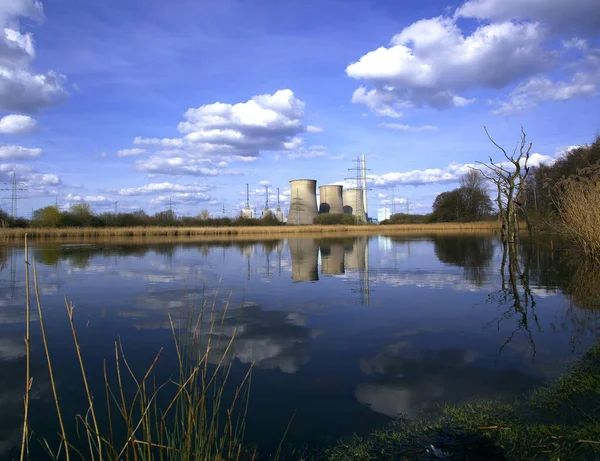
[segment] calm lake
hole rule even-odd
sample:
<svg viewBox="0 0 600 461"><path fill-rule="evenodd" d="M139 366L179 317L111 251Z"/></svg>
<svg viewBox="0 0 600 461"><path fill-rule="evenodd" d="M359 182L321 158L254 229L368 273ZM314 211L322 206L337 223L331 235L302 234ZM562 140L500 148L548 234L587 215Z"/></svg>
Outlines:
<svg viewBox="0 0 600 461"><path fill-rule="evenodd" d="M166 348L156 368L157 382L178 374L168 313L177 321L183 310L203 298L215 301L215 310L221 312L230 298L222 336L228 336L234 326L238 326L230 383L239 383L254 362L245 439L265 454L274 453L291 419L285 442L295 446L322 446L354 433L365 434L401 414L415 417L438 404L483 398L510 399L558 376L567 364L581 355L597 336L599 329L600 274L562 252L551 240L520 244L516 263L493 235L378 236L335 239L298 239L188 243L114 243L70 244L33 242L30 253L36 259L39 290L59 391L71 413L84 412L87 407L63 296L74 302L78 330L89 379L99 398L103 398L103 359L114 365L114 342L120 339L126 356L141 374L151 363L161 346ZM0 250L0 459L14 459L20 445L25 371L25 272L23 248L4 248ZM58 429L38 322L32 322L32 421L34 440L57 433Z"/></svg>

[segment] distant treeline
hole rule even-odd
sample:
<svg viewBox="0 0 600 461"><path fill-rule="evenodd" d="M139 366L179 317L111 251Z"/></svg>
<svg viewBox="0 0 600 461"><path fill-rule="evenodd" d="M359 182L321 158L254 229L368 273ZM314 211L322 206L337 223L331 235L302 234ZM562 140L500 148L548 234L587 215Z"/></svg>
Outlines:
<svg viewBox="0 0 600 461"><path fill-rule="evenodd" d="M55 206L48 206L34 211L32 219L18 218L14 219L5 212L0 209L0 224L4 227L19 227L24 228L29 227L52 228L81 227L214 227L261 226L277 226L283 224L270 213L260 218L248 218L241 216L234 218L211 218L207 210L202 210L197 217L179 217L172 211L164 211L151 215L141 210L128 213L107 213L95 214L87 203L74 204L68 211L63 211Z"/></svg>

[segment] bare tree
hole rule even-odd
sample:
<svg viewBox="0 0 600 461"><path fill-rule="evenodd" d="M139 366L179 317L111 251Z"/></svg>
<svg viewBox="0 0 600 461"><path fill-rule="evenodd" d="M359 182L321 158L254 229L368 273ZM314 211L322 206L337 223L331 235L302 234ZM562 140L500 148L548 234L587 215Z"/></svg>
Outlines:
<svg viewBox="0 0 600 461"><path fill-rule="evenodd" d="M460 186L464 188L472 190L477 189L482 190L486 190L487 188L484 177L478 169L470 169L464 174L460 178Z"/></svg>
<svg viewBox="0 0 600 461"><path fill-rule="evenodd" d="M528 162L530 157L532 143L527 141L523 127L521 127L521 139L511 155L507 154L506 150L496 143L489 133L487 127L483 127L489 140L502 152L508 162L495 163L489 156L489 163L479 162L484 168L480 170L481 174L495 185L497 189L496 201L502 222L501 239L514 243L518 238L519 230L519 212L524 216L530 235L533 231L527 210L523 202L525 197L524 192L526 180L529 170Z"/></svg>

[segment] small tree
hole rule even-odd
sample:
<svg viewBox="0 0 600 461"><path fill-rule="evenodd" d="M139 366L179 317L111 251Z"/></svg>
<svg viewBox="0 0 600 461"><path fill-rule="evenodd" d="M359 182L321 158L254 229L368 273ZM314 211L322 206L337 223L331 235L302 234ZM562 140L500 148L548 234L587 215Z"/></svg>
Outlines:
<svg viewBox="0 0 600 461"><path fill-rule="evenodd" d="M62 222L62 216L60 210L55 206L46 206L46 207L36 210L33 215L33 220L38 226L42 227L55 228L60 226Z"/></svg>
<svg viewBox="0 0 600 461"><path fill-rule="evenodd" d="M207 220L211 218L211 214L210 213L207 209L202 209L198 216L198 219L203 220Z"/></svg>
<svg viewBox="0 0 600 461"><path fill-rule="evenodd" d="M83 227L92 225L93 215L89 204L85 202L81 203L71 205L70 210L71 217L74 225Z"/></svg>

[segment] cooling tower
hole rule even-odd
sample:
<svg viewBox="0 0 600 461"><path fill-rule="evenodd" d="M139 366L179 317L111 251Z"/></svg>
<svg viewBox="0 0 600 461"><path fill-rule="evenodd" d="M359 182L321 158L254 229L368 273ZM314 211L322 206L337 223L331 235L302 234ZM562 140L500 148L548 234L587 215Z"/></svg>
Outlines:
<svg viewBox="0 0 600 461"><path fill-rule="evenodd" d="M343 210L342 191L343 187L339 185L325 185L319 187L320 197L319 213L343 214Z"/></svg>
<svg viewBox="0 0 600 461"><path fill-rule="evenodd" d="M361 220L365 221L365 215L363 199L363 191L359 189L347 189L343 191L343 207L344 213L353 215L358 216Z"/></svg>
<svg viewBox="0 0 600 461"><path fill-rule="evenodd" d="M292 280L296 282L309 281L318 281L318 247L314 240L310 239L290 239L288 241L292 262Z"/></svg>
<svg viewBox="0 0 600 461"><path fill-rule="evenodd" d="M342 241L324 241L320 243L321 261L321 274L336 275L344 274L344 245Z"/></svg>
<svg viewBox="0 0 600 461"><path fill-rule="evenodd" d="M316 180L306 179L290 180L290 206L287 223L293 225L308 225L313 224L313 220L317 213L316 188Z"/></svg>

